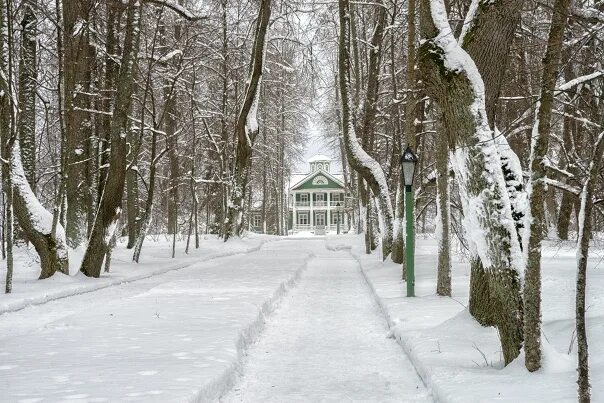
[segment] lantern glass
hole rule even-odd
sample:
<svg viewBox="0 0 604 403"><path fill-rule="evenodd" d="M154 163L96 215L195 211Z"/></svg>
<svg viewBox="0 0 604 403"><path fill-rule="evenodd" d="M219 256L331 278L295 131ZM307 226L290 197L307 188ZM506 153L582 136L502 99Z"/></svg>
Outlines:
<svg viewBox="0 0 604 403"><path fill-rule="evenodd" d="M415 167L418 160L417 156L413 152L409 146L407 148L401 157L402 172L404 184L406 186L412 186L413 184Z"/></svg>

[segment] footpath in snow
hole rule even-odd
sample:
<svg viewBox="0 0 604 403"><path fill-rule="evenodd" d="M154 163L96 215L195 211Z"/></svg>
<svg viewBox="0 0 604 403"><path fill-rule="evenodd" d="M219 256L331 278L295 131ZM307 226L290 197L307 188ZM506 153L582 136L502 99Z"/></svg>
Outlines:
<svg viewBox="0 0 604 403"><path fill-rule="evenodd" d="M258 337L265 320L288 289L294 286L315 250L324 250L323 242L300 242L267 242L259 251L207 261L198 255L196 264L191 260L173 264L188 264L188 267L94 291L53 300L0 315L0 402L105 402L128 401L162 402L213 401L230 389L237 377L246 347ZM155 270L170 270L158 264Z"/></svg>
<svg viewBox="0 0 604 403"><path fill-rule="evenodd" d="M327 247L332 250L348 250L361 265L365 276L390 325L393 334L407 353L418 372L430 389L436 401L461 403L504 402L540 403L545 402L572 403L577 401L576 344L574 329L575 272L576 268L575 246L573 242L545 243L543 253L542 302L543 334L543 368L535 373L529 373L524 367L523 354L504 369L496 329L481 327L467 312L469 289L469 263L454 254L452 272L453 298L441 297L435 294L437 255L436 241L432 238L418 237L416 252L416 298L405 298L405 283L401 281L401 267L389 261L383 262L377 254L365 255L362 237L349 235L327 238ZM604 402L604 341L601 336L604 331L604 274L601 263L602 249L596 245L590 252L588 283L587 319L590 360L590 377L592 388L592 402Z"/></svg>
<svg viewBox="0 0 604 403"><path fill-rule="evenodd" d="M132 262L132 249L126 249L124 243L120 243L113 252L111 273L102 273L99 279L88 278L78 272L84 249L70 250L70 276L59 274L42 281L38 280L40 272L39 264L36 262L37 256L33 248L15 248L15 269L12 293L0 295L0 314L17 311L31 305L38 305L50 301L150 277L170 271L180 269L203 260L207 261L215 258L257 251L266 241L275 240L277 237L254 235L253 237L232 239L227 243L213 235L202 237L199 249L195 249L191 239L190 254L184 254L185 242L181 241L176 244L176 259L171 258L171 240L163 236L149 237L145 242L139 265ZM1 271L0 285L4 290L5 266Z"/></svg>
<svg viewBox="0 0 604 403"><path fill-rule="evenodd" d="M316 252L316 257L310 262L297 287L286 296L257 343L252 346L245 360L243 376L232 392L222 398L221 402L348 402L352 401L373 402L424 402L432 400L419 377L401 348L389 334L386 322L372 295L355 259L346 252L330 252L324 249Z"/></svg>

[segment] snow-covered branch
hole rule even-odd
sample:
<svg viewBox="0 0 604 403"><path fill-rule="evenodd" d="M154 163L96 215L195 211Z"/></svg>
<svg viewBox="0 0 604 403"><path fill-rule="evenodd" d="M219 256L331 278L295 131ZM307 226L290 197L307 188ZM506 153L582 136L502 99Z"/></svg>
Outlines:
<svg viewBox="0 0 604 403"><path fill-rule="evenodd" d="M592 73L577 77L573 79L568 81L561 85L556 89L556 94L563 91L567 91L579 85L590 81L598 78L604 75L604 70L599 70Z"/></svg>
<svg viewBox="0 0 604 403"><path fill-rule="evenodd" d="M190 21L196 21L209 18L206 16L201 16L197 15L188 9L184 7L176 2L172 0L145 0L146 2L151 3L158 5L163 6L173 11L182 17Z"/></svg>

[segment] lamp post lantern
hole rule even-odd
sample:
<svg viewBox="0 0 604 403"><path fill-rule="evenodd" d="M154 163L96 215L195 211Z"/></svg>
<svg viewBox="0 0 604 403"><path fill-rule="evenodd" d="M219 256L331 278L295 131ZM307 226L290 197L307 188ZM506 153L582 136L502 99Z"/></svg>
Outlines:
<svg viewBox="0 0 604 403"><path fill-rule="evenodd" d="M405 247L406 251L406 271L407 293L407 297L415 297L415 291L414 255L414 203L412 189L415 169L418 158L411 148L407 147L400 159L401 167L401 180L405 189L405 211L406 233Z"/></svg>
<svg viewBox="0 0 604 403"><path fill-rule="evenodd" d="M340 232L340 223L341 207L340 202L338 202L336 203L337 221L337 233L339 236Z"/></svg>

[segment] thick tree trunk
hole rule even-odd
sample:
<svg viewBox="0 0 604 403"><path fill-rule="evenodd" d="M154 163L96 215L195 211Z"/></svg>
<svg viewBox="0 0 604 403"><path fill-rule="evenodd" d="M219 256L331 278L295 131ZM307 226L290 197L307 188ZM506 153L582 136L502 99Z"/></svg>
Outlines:
<svg viewBox="0 0 604 403"><path fill-rule="evenodd" d="M36 135L35 126L36 118L35 113L37 78L37 20L34 10L36 6L36 0L25 0L23 3L22 38L20 63L19 70L19 110L18 131L21 153L21 157L26 178L32 189L35 195L36 179L35 173L36 169L36 143L35 139Z"/></svg>
<svg viewBox="0 0 604 403"><path fill-rule="evenodd" d="M9 84L12 74L12 66L10 55L12 44L2 29L0 44L0 67L1 71L0 88L2 95L0 122L4 158L9 161L8 166L3 168L3 176L10 189L7 194L10 209L10 202L26 239L33 244L40 258L41 270L40 278L51 277L57 270L68 275L68 256L63 227L53 226L53 215L43 207L36 197L27 179L21 158L20 139L17 135L23 134L29 136L35 133L35 115L32 104L32 98L35 102L37 72L34 64L25 68L28 62L25 58L35 57L35 37L35 18L31 9L32 4L28 2L25 6L24 28L22 32L22 41L26 48L21 53L20 65L24 68L20 71L19 80L23 85L17 97L26 103L19 113L18 133L14 133L17 105L11 104L12 88ZM10 24L3 3L1 24ZM33 161L36 155L25 153ZM9 226L13 223L9 213ZM13 30L7 25L8 33ZM28 144L29 137L24 143ZM6 10L10 11L10 4ZM5 48L9 53L5 54Z"/></svg>
<svg viewBox="0 0 604 403"><path fill-rule="evenodd" d="M483 79L485 94L485 108L490 128L494 128L496 124L499 96L506 70L510 48L514 38L514 34L520 21L521 3L515 0L499 0L489 3L481 1L474 16L464 22L459 41L474 61ZM477 278L471 279L469 311L482 325L494 325L494 320L488 311L492 304L491 295L487 288L491 280L490 273L485 271L481 261L477 256L471 257L471 275ZM522 221L522 217L518 217L517 223ZM522 182L522 175L518 179Z"/></svg>
<svg viewBox="0 0 604 403"><path fill-rule="evenodd" d="M529 186L530 219L528 223L528 241L524 288L524 314L525 366L531 372L539 369L541 365L541 245L543 237L547 233L545 207L546 190L544 179L546 175L546 159L548 150L550 130L550 122L554 99L554 92L557 79L564 34L571 4L571 0L556 0L553 11L552 19L546 51L543 61L543 73L541 83L541 95L538 104L537 115L532 134L532 145L530 167L531 176Z"/></svg>
<svg viewBox="0 0 604 403"><path fill-rule="evenodd" d="M223 233L225 241L231 236L240 235L243 228L243 222L244 204L254 143L259 130L257 118L257 112L265 51L265 40L271 13L271 0L262 0L260 5L250 66L250 74L247 84L242 107L235 128L237 139L236 155L232 175L232 180L227 215L224 222Z"/></svg>
<svg viewBox="0 0 604 403"><path fill-rule="evenodd" d="M63 227L58 225L53 235L53 215L43 207L35 196L26 178L21 159L19 143L15 142L11 150L10 169L10 180L13 192L14 211L27 240L33 244L40 258L41 270L40 279L46 278L51 276L58 271L69 275L67 246Z"/></svg>
<svg viewBox="0 0 604 403"><path fill-rule="evenodd" d="M109 249L110 238L121 213L121 207L126 175L127 162L126 158L128 149L126 141L128 129L128 117L134 85L134 79L136 59L140 35L140 20L141 6L138 0L130 0L127 6L127 12L126 31L118 79L113 118L111 122L111 138L109 170L92 231L80 269L86 275L92 277L99 277L105 256Z"/></svg>
<svg viewBox="0 0 604 403"><path fill-rule="evenodd" d="M522 266L522 257L513 222L511 207L502 170L502 165L488 120L485 104L485 87L479 72L471 57L456 43L447 19L443 0L422 0L422 31L425 38L418 52L418 63L427 94L435 100L441 111L450 146L455 150L453 165L461 193L466 225L473 253L477 254L491 277L489 288L492 300L489 306L498 308L493 311L499 332L506 365L519 355L522 344L522 301L520 293L519 271Z"/></svg>
<svg viewBox="0 0 604 403"><path fill-rule="evenodd" d="M115 59L119 52L119 32L124 9L123 4L112 0L106 0L107 16L107 29L105 45L105 76L103 82L103 99L102 106L104 111L114 110L115 94L119 71L119 61ZM106 115L100 116L100 131L102 135L98 142L99 165L103 168L98 171L98 184L96 205L100 204L105 186L107 175L110 154L106 152L111 142L112 120L112 116Z"/></svg>
<svg viewBox="0 0 604 403"><path fill-rule="evenodd" d="M562 240L568 240L569 230L571 221L571 217L575 209L576 200L576 196L568 192L563 192L559 210L558 213L557 231L558 237Z"/></svg>
<svg viewBox="0 0 604 403"><path fill-rule="evenodd" d="M92 5L90 0L64 0L62 9L63 13L63 20L62 41L64 48L63 66L64 76L64 88L66 152L67 169L66 173L67 219L66 227L68 242L73 247L78 246L86 237L86 223L89 195L88 182L86 176L86 165L90 164L89 144L92 133L92 117L88 111L91 106L90 95L91 91L92 63L94 56L90 43L90 12Z"/></svg>

